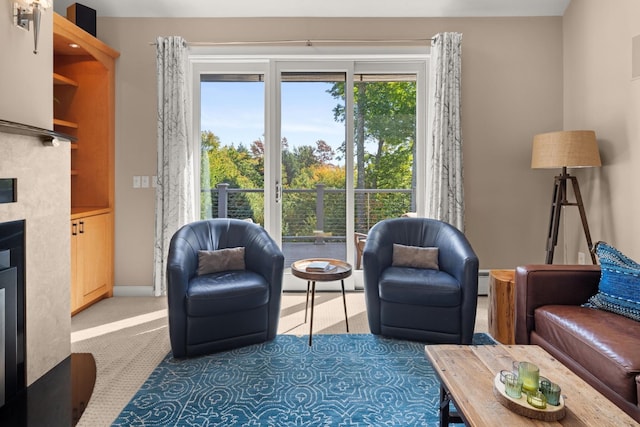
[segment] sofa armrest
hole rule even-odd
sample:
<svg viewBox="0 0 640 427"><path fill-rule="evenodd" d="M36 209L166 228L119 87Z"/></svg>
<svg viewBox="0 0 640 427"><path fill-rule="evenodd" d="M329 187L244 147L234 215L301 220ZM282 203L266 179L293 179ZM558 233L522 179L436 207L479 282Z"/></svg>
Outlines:
<svg viewBox="0 0 640 427"><path fill-rule="evenodd" d="M589 265L548 265L527 265L517 267L515 278L515 344L529 344L530 332L535 329L534 318L534 312L538 307L546 305L580 305L586 302L592 296L597 293L600 276L600 267Z"/></svg>

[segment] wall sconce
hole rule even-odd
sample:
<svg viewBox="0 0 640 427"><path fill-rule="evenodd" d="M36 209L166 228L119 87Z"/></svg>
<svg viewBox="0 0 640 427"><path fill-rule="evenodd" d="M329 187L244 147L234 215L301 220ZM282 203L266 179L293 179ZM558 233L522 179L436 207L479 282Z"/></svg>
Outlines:
<svg viewBox="0 0 640 427"><path fill-rule="evenodd" d="M43 11L51 7L51 0L35 0L31 1L27 0L21 0L18 2L13 2L13 14L14 24L19 27L29 31L29 22L33 20L34 34L34 49L33 53L37 55L38 40L40 27L41 15Z"/></svg>

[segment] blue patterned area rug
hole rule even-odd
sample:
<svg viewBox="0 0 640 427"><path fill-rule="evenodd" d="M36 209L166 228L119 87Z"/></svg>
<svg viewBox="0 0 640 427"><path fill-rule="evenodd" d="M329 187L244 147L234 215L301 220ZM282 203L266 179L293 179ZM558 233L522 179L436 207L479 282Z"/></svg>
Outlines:
<svg viewBox="0 0 640 427"><path fill-rule="evenodd" d="M439 382L424 353L424 343L395 340L369 334L337 335L315 335L312 348L308 346L308 336L280 335L270 342L191 359L177 360L169 354L158 366L114 422L113 426L366 426L438 426ZM475 334L473 344L496 344L486 334Z"/></svg>

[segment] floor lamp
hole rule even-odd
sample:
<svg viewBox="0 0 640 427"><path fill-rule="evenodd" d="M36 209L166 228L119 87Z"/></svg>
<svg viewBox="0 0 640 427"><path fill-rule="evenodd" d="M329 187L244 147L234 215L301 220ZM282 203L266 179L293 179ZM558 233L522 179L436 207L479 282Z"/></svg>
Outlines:
<svg viewBox="0 0 640 427"><path fill-rule="evenodd" d="M561 213L564 206L577 206L579 210L583 228L592 262L596 265L596 259L590 234L585 211L578 183L577 178L567 173L567 168L592 167L600 167L601 163L597 142L594 131L560 131L535 135L533 141L531 168L562 168L562 173L555 178L546 251L546 264L552 264L557 240ZM571 181L573 191L576 201L571 203L567 199L567 181Z"/></svg>

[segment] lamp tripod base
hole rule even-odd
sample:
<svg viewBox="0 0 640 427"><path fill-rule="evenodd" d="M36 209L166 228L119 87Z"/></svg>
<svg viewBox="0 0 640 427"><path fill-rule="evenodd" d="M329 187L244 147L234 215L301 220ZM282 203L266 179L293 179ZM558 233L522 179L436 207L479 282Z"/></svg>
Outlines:
<svg viewBox="0 0 640 427"><path fill-rule="evenodd" d="M555 177L548 236L547 240L546 257L546 264L552 264L553 262L555 248L557 244L561 212L564 206L577 206L579 211L584 232L592 263L596 266L597 262L593 249L593 244L591 238L585 211L578 183L577 178L568 174L565 166L561 175ZM571 181L576 203L568 202L567 197L567 181Z"/></svg>

